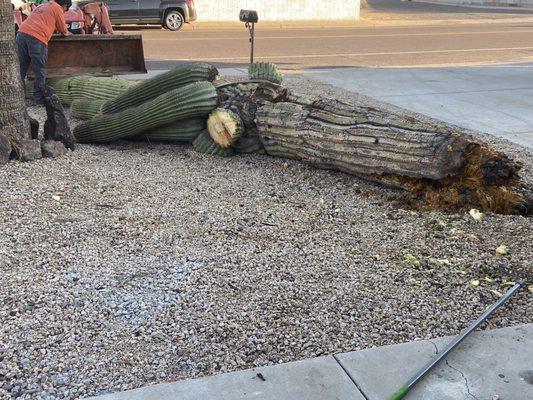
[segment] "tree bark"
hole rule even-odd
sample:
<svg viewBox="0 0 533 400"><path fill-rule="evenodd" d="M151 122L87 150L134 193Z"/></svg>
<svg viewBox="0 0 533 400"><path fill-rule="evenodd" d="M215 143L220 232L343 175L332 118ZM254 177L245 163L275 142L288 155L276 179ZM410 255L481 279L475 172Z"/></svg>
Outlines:
<svg viewBox="0 0 533 400"><path fill-rule="evenodd" d="M24 142L31 139L31 135L29 119L26 108L23 87L20 75L18 57L15 47L15 41L13 15L13 11L11 3L7 0L0 0L0 163L7 161L13 147L18 156L18 149L23 146Z"/></svg>

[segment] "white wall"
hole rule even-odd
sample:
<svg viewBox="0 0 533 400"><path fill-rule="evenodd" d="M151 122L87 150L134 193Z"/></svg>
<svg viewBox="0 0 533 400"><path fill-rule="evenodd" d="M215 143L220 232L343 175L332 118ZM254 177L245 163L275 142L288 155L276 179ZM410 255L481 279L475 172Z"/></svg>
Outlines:
<svg viewBox="0 0 533 400"><path fill-rule="evenodd" d="M359 19L360 0L195 0L195 3L198 15L198 21L229 21L238 22L239 12L242 9L250 9L258 11L260 21L299 21L322 20L355 20Z"/></svg>
<svg viewBox="0 0 533 400"><path fill-rule="evenodd" d="M431 0L435 3L448 4L467 5L486 6L511 7L516 8L524 7L522 8L533 8L533 0Z"/></svg>

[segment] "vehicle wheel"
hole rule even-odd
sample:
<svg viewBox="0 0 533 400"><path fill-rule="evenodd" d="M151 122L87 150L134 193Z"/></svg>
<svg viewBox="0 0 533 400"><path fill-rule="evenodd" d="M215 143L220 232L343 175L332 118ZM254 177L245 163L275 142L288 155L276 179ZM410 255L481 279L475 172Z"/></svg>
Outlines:
<svg viewBox="0 0 533 400"><path fill-rule="evenodd" d="M168 29L172 31L176 31L181 29L183 26L185 21L183 16L179 11L175 10L170 10L165 16L163 26Z"/></svg>

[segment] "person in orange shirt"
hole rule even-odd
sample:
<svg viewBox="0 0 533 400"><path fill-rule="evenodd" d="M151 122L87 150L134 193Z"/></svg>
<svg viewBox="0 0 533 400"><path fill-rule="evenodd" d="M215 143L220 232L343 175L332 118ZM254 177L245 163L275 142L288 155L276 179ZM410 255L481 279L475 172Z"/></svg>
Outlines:
<svg viewBox="0 0 533 400"><path fill-rule="evenodd" d="M69 34L66 25L64 17L64 12L69 9L72 4L71 0L55 0L37 7L21 25L17 34L16 41L20 65L20 72L24 83L30 64L35 76L35 86L33 97L37 103L42 104L43 100L41 89L45 83L46 75L46 66L48 55L48 44L54 32L56 31L65 36Z"/></svg>

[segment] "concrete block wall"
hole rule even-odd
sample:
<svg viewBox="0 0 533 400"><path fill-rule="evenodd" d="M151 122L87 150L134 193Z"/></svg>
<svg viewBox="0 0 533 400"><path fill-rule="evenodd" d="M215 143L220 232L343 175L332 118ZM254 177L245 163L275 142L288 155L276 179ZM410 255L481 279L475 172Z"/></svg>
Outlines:
<svg viewBox="0 0 533 400"><path fill-rule="evenodd" d="M239 11L242 9L250 9L258 11L260 21L291 21L336 20L355 20L359 19L360 0L195 0L195 3L198 15L198 21L211 22L238 22Z"/></svg>

